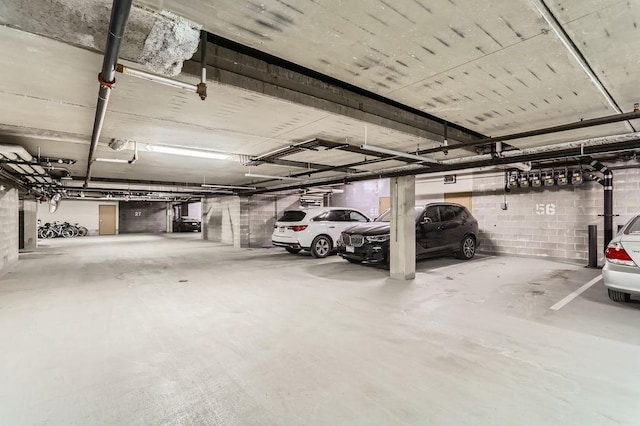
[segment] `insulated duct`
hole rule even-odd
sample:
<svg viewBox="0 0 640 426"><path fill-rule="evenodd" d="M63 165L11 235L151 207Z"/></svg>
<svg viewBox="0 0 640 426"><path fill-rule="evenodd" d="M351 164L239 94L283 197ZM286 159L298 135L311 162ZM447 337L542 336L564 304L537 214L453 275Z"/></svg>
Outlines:
<svg viewBox="0 0 640 426"><path fill-rule="evenodd" d="M100 85L89 153L85 184L87 186L91 178L91 174L94 161L94 154L99 140L107 109L110 93L115 82L115 69L126 24L132 4L132 0L113 0L112 11L110 21L106 47L103 62L102 70L98 77Z"/></svg>
<svg viewBox="0 0 640 426"><path fill-rule="evenodd" d="M606 248L612 239L613 237L613 171L598 161L592 161L590 165L599 172L603 174L604 179L598 181L604 188L604 247Z"/></svg>

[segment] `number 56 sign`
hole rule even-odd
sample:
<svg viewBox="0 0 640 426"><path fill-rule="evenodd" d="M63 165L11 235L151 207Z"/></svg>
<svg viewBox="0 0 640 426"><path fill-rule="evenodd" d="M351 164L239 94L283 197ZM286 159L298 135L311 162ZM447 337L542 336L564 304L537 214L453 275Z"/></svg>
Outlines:
<svg viewBox="0 0 640 426"><path fill-rule="evenodd" d="M554 204L536 204L535 210L537 215L555 215L556 213L556 205Z"/></svg>

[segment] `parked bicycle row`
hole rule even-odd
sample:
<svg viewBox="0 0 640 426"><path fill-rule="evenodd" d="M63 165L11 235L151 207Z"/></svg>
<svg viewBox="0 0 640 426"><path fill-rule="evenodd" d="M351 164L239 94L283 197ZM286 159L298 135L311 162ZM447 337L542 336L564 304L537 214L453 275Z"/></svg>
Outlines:
<svg viewBox="0 0 640 426"><path fill-rule="evenodd" d="M87 227L81 226L77 223L73 225L67 222L55 222L53 223L46 223L43 225L38 227L38 237L42 239L47 238L56 238L60 237L65 238L79 237L86 236L88 233Z"/></svg>

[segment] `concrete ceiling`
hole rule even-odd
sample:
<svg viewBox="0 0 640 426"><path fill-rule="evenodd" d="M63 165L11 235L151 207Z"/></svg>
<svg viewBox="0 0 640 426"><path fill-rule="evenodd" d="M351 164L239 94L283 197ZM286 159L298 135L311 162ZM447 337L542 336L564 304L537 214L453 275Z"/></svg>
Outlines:
<svg viewBox="0 0 640 426"><path fill-rule="evenodd" d="M143 46L161 11L169 11L192 22L193 26L364 90L391 104L374 107L380 114L338 102L339 90L329 84L316 86L298 77L299 91L273 84L275 79L294 81L288 74L241 62L232 79L217 65L224 60L233 68L235 56L213 46L209 50L209 98L203 102L195 94L122 75L117 77L96 157L130 159L131 150L113 151L106 145L113 138L137 141L141 157L136 164L95 163L94 178L146 181L234 184L249 184L257 180L246 177L246 160L301 141L318 138L359 146L367 140L368 144L409 152L441 145L442 137L422 112L459 126L451 140L469 140L475 135L496 136L630 111L638 100L636 76L640 70L640 3L606 0L558 0L546 3L611 97L605 96L542 15L538 0L517 0L485 3L457 0L372 1L368 2L289 0L237 1L138 0L134 3L121 53L125 64L141 68ZM110 1L46 0L28 2L28 8L10 2L0 5L0 70L0 142L21 144L32 154L78 160L69 169L76 178L85 176L98 87L96 76L100 70L110 11ZM640 123L621 123L508 142L518 148L626 133L640 128ZM338 166L363 161L366 156L349 152L323 149L288 155L287 160ZM211 160L146 152L146 143L197 148L233 154L229 160ZM250 169L257 174L286 175L304 172L302 168L263 164ZM175 79L198 83L197 53ZM362 171L380 171L406 164L396 159L355 167ZM452 151L446 158L471 155L467 150ZM339 172L327 172L313 177L344 176Z"/></svg>

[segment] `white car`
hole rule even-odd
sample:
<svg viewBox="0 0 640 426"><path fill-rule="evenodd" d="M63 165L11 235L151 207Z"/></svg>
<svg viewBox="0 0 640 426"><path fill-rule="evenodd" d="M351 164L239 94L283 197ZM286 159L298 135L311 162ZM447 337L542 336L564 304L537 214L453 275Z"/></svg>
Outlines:
<svg viewBox="0 0 640 426"><path fill-rule="evenodd" d="M342 207L326 207L285 211L275 224L272 236L272 244L279 247L283 247L290 253L297 253L303 250L310 251L314 257L323 258L329 255L335 248L342 231L360 222L369 222L368 218L361 212L355 209Z"/></svg>
<svg viewBox="0 0 640 426"><path fill-rule="evenodd" d="M621 302L629 302L631 295L640 296L640 215L630 220L619 232L615 238L611 241L607 248L605 253L606 263L603 269L603 275L604 283L608 290L609 298L614 301Z"/></svg>

